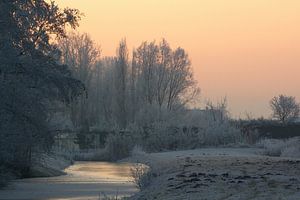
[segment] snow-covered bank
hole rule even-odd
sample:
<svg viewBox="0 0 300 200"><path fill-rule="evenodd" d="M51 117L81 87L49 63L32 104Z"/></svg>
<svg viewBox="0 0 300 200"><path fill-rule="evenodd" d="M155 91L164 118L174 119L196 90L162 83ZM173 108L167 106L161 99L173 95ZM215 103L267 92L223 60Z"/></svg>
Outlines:
<svg viewBox="0 0 300 200"><path fill-rule="evenodd" d="M150 185L130 199L137 200L145 199L149 200L154 199L170 200L179 199L177 200L186 199L194 200L205 199L256 199L283 199L296 200L300 199L300 160L287 158L272 157L262 156L258 154L261 149L249 148L209 148L187 151L181 151L147 154L135 154L130 160L141 162L150 165L152 168Z"/></svg>
<svg viewBox="0 0 300 200"><path fill-rule="evenodd" d="M53 154L43 154L41 158L36 160L33 164L32 169L31 167L30 177L52 177L56 176L65 175L64 169L71 165L72 165L73 161L70 159L66 159L65 157Z"/></svg>
<svg viewBox="0 0 300 200"><path fill-rule="evenodd" d="M26 178L45 177L52 177L56 176L65 175L64 169L71 165L72 164L72 160L71 159L67 159L63 156L51 153L52 154L46 154L46 153L41 155L33 157L32 167L31 165L30 170L27 175L26 173ZM0 187L1 189L6 187L10 182L18 177L20 177L20 175L16 174L13 170L2 168L0 168Z"/></svg>

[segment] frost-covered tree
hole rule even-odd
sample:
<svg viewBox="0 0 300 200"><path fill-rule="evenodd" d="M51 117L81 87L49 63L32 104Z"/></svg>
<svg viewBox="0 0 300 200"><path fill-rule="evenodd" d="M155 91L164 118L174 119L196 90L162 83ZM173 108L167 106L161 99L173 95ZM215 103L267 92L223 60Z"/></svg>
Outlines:
<svg viewBox="0 0 300 200"><path fill-rule="evenodd" d="M193 99L199 92L196 82L193 77L190 60L189 60L188 55L182 48L172 49L164 38L159 44L153 43L143 42L133 53L132 66L135 72L135 93L140 102L135 105L143 105L141 107L143 113L148 113L148 116L153 116L155 120L163 120L166 113L174 112L185 107L187 103Z"/></svg>
<svg viewBox="0 0 300 200"><path fill-rule="evenodd" d="M128 69L129 65L128 58L128 51L127 46L125 38L123 41L122 39L117 50L117 56L115 66L115 75L114 84L116 91L115 99L116 99L115 105L116 107L116 112L115 110L118 125L122 128L126 128L128 115L127 108L126 103L127 105L128 91L128 87L127 89L128 81Z"/></svg>
<svg viewBox="0 0 300 200"><path fill-rule="evenodd" d="M296 101L295 97L291 96L280 95L272 98L270 102L270 106L272 110L273 113L272 116L277 119L284 124L292 121L299 117L300 111L300 104L296 102Z"/></svg>
<svg viewBox="0 0 300 200"><path fill-rule="evenodd" d="M84 34L74 33L69 33L68 37L60 39L58 43L62 53L61 61L70 67L73 76L84 83L86 88L87 95L82 95L77 101L72 103L71 108L71 117L72 121L76 127L86 131L90 130L89 129L90 123L93 119L94 106L92 106L92 101L97 90L93 91L92 85L93 77L96 65L100 55L100 51L98 47L94 43L89 35L85 33Z"/></svg>
<svg viewBox="0 0 300 200"><path fill-rule="evenodd" d="M51 145L53 141L53 136L49 130L48 118L52 102L59 101L69 103L82 92L84 88L82 83L72 77L69 68L65 65L58 64L57 60L59 53L55 45L50 42L53 37L66 37L65 28L68 24L73 28L77 27L80 16L79 10L71 9L60 10L53 2L49 2L42 0L19 1L15 0L1 0L0 5L0 97L0 164L8 168L16 170L22 173L27 173L30 166L33 153L38 153Z"/></svg>

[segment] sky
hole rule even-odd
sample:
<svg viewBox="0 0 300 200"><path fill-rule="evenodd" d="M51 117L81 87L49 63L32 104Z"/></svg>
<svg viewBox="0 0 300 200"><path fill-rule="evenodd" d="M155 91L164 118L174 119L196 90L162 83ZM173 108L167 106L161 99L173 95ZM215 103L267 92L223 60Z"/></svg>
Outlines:
<svg viewBox="0 0 300 200"><path fill-rule="evenodd" d="M246 112L254 117L270 117L269 101L273 96L281 94L295 96L300 102L300 0L294 0L167 0L54 0L61 7L77 8L86 15L82 19L78 32L87 32L102 49L102 56L111 56L115 55L117 45L122 38L126 38L129 49L137 47L144 41L158 41L165 38L173 48L180 46L187 51L191 60L195 76L201 90L201 100L203 104L208 98L215 102L226 96L229 104L229 110L233 117L244 117Z"/></svg>

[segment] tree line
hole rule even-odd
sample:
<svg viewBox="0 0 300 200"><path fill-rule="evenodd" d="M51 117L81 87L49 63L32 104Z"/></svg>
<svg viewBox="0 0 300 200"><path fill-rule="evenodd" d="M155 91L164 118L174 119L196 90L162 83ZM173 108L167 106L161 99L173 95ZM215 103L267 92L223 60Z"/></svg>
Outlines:
<svg viewBox="0 0 300 200"><path fill-rule="evenodd" d="M70 116L75 127L83 131L89 131L89 127L97 127L101 129L110 129L112 128L125 129L132 125L146 126L159 121L167 120L170 114L181 110L197 96L199 89L194 78L189 57L185 50L181 48L172 49L167 41L163 39L159 42L142 42L142 44L132 51L131 58L125 39L121 40L117 48L115 56L100 58L101 51L87 34L70 33L68 37L59 41L59 46L62 52L61 62L69 66L74 76L85 84L88 96L81 96L79 101L73 103L69 112Z"/></svg>

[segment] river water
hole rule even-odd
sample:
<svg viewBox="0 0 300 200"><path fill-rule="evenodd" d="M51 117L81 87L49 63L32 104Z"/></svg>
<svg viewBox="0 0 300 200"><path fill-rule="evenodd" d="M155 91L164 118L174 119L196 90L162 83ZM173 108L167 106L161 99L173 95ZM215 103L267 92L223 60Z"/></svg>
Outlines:
<svg viewBox="0 0 300 200"><path fill-rule="evenodd" d="M104 199L105 196L113 197L117 196L119 197L129 196L138 191L132 180L130 168L131 168L133 164L125 163L95 162L76 162L75 164L66 169L67 175L47 178L38 178L22 179L14 181L8 187L3 190L0 190L0 199L3 200L21 199L40 200L95 200Z"/></svg>

